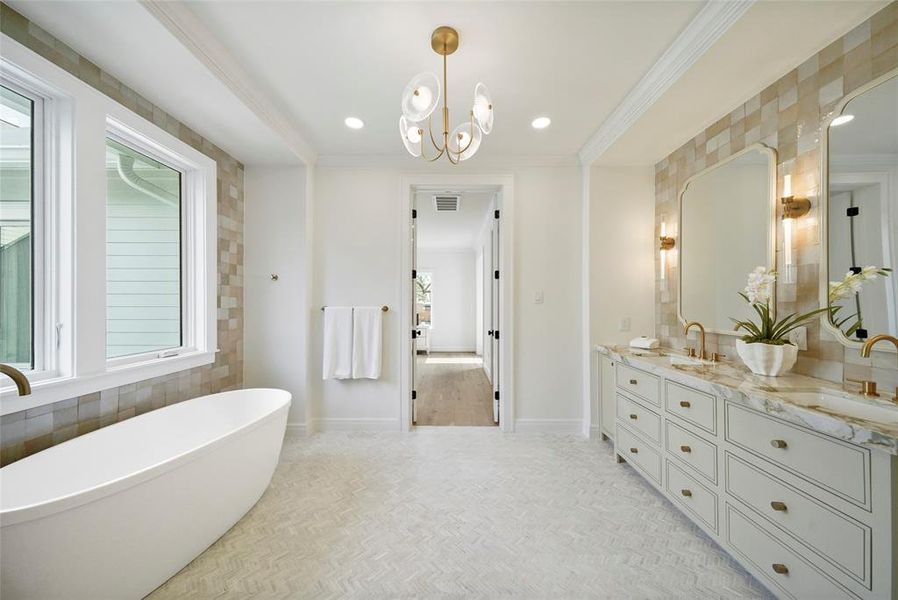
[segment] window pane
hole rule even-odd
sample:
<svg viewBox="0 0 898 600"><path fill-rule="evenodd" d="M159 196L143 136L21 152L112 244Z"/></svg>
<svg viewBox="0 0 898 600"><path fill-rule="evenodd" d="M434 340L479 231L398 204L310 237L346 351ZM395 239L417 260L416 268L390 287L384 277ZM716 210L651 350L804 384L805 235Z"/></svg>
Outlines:
<svg viewBox="0 0 898 600"><path fill-rule="evenodd" d="M21 367L33 368L33 277L32 246L33 149L32 139L34 106L32 100L0 85L0 362L14 364Z"/></svg>
<svg viewBox="0 0 898 600"><path fill-rule="evenodd" d="M419 325L430 325L432 320L432 274L428 272L418 272L415 282L416 294L416 311L417 321Z"/></svg>
<svg viewBox="0 0 898 600"><path fill-rule="evenodd" d="M106 165L107 169L107 358L112 358L179 347L182 343L181 320L181 173L113 140L107 139Z"/></svg>

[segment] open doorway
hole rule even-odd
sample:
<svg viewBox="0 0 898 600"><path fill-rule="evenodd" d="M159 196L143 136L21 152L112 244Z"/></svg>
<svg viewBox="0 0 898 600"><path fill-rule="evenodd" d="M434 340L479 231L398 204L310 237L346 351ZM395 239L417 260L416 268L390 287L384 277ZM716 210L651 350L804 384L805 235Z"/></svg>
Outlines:
<svg viewBox="0 0 898 600"><path fill-rule="evenodd" d="M499 424L498 387L498 325L498 284L494 274L498 269L498 192L495 187L467 187L461 190L429 186L413 188L412 198L415 216L413 220L414 305L413 382L414 395L413 422L420 426L494 426Z"/></svg>

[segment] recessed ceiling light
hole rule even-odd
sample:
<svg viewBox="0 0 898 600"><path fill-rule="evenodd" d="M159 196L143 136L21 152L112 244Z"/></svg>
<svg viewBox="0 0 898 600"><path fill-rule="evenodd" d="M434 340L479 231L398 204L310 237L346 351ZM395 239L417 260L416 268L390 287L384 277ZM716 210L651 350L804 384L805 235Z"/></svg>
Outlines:
<svg viewBox="0 0 898 600"><path fill-rule="evenodd" d="M832 120L831 126L835 127L849 122L854 119L854 115L848 114L844 114L846 115L841 115Z"/></svg>
<svg viewBox="0 0 898 600"><path fill-rule="evenodd" d="M551 123L551 119L548 117L538 117L533 120L531 124L534 129L544 129L548 127Z"/></svg>
<svg viewBox="0 0 898 600"><path fill-rule="evenodd" d="M364 127L364 122L360 119L356 117L347 117L344 121L346 126L352 129L360 129Z"/></svg>

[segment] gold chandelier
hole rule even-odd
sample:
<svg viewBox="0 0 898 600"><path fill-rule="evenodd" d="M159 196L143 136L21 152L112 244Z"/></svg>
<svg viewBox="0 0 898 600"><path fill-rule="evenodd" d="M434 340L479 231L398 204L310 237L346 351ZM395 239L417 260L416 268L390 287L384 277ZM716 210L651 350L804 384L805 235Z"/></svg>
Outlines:
<svg viewBox="0 0 898 600"><path fill-rule="evenodd" d="M402 95L402 115L399 121L400 134L405 148L413 157L421 157L433 163L445 154L453 165L472 157L479 149L483 135L489 135L493 126L493 105L489 91L483 83L478 83L474 89L474 99L470 114L470 120L449 131L449 110L447 104L447 56L455 52L459 45L459 34L453 27L441 26L433 31L431 41L432 49L443 57L442 95L443 100L442 115L443 119L442 141L438 142L432 130L432 116L439 103L441 95L440 79L432 73L420 73L409 82ZM425 138L424 121L426 121L430 140L435 155L428 157L425 152Z"/></svg>

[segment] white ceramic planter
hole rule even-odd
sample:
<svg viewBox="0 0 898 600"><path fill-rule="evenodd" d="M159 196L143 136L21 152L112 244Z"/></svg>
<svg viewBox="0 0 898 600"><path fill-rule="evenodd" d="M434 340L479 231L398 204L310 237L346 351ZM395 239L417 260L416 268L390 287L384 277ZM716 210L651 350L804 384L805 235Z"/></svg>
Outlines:
<svg viewBox="0 0 898 600"><path fill-rule="evenodd" d="M741 340L736 340L737 353L749 369L756 374L766 376L778 376L788 372L794 365L797 359L798 348L790 344L776 345L761 343L747 343Z"/></svg>

